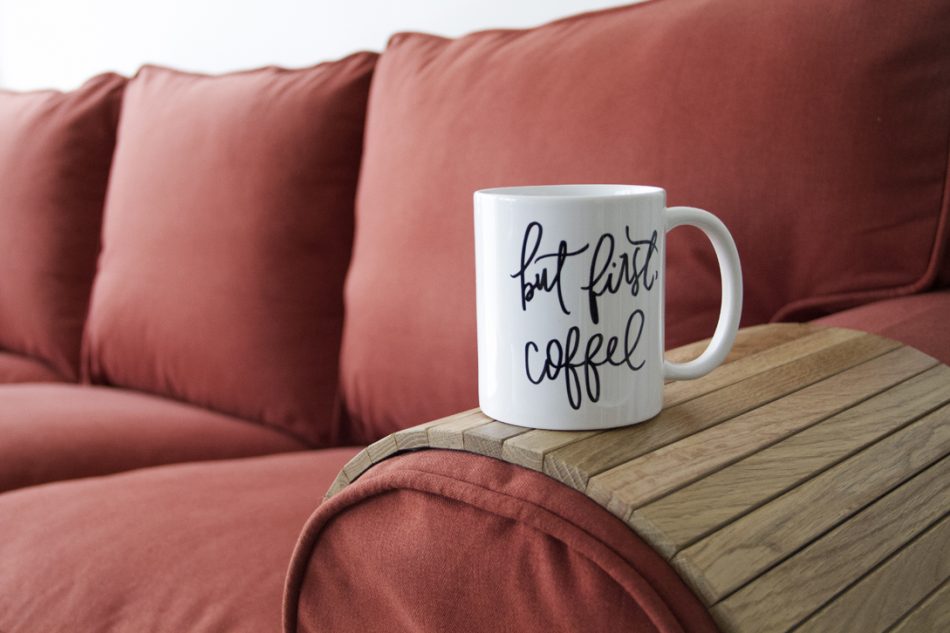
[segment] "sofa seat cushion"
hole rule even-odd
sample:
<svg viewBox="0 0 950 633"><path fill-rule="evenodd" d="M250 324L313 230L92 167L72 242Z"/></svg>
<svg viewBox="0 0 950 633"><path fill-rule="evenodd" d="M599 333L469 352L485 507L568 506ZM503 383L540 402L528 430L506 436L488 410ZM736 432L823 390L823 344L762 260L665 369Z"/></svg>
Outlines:
<svg viewBox="0 0 950 633"><path fill-rule="evenodd" d="M354 194L359 169L367 94L376 54L358 53L342 60L296 70L265 68L215 77L145 66L129 83L119 125L119 138L108 194L99 271L95 281L84 350L84 367L90 381L159 394L283 429L314 445L333 445L337 440L331 420L337 392L337 370L343 315L342 287L352 247Z"/></svg>
<svg viewBox="0 0 950 633"><path fill-rule="evenodd" d="M81 340L100 244L103 207L115 142L117 122L125 79L113 73L94 77L73 92L40 91L17 93L0 90L0 348L38 358L68 380L78 380Z"/></svg>
<svg viewBox="0 0 950 633"><path fill-rule="evenodd" d="M110 388L61 384L0 385L0 492L47 482L106 474L149 466L188 461L222 459L301 450L306 446L289 435L252 423L163 398Z"/></svg>
<svg viewBox="0 0 950 633"><path fill-rule="evenodd" d="M472 191L485 187L583 182L658 185L668 190L668 205L698 205L718 215L734 234L745 276L744 326L780 318L799 321L899 293L912 293L928 287L936 276L950 205L947 194L950 79L950 4L943 0L906 3L869 0L657 0L565 19L531 30L484 30L455 40L414 33L394 35L379 61L370 98L364 159L357 201L357 234L346 294L348 314L341 361L344 396L361 442L477 404ZM672 347L711 335L719 312L720 290L715 254L698 230L671 231L666 254L667 345Z"/></svg>
<svg viewBox="0 0 950 633"><path fill-rule="evenodd" d="M940 290L922 294L880 301L818 319L816 323L833 327L841 327L862 330L894 339L925 352L946 364L950 364L950 290Z"/></svg>
<svg viewBox="0 0 950 633"><path fill-rule="evenodd" d="M294 544L307 516L313 511L340 468L358 449L333 449L289 455L214 463L167 466L118 475L52 484L0 495L0 630L9 633L32 631L94 631L98 633L126 633L131 631L209 633L277 633L280 629L282 591Z"/></svg>
<svg viewBox="0 0 950 633"><path fill-rule="evenodd" d="M63 382L64 378L45 364L37 360L17 354L0 351L0 385L15 383L34 383Z"/></svg>
<svg viewBox="0 0 950 633"><path fill-rule="evenodd" d="M386 622L391 632L446 631L461 633L488 631L515 631L522 633L557 631L670 633L716 631L710 615L673 568L618 519L580 493L536 471L470 453L430 450L393 457L375 466L316 510L302 533L288 577L284 633L381 631L380 622Z"/></svg>

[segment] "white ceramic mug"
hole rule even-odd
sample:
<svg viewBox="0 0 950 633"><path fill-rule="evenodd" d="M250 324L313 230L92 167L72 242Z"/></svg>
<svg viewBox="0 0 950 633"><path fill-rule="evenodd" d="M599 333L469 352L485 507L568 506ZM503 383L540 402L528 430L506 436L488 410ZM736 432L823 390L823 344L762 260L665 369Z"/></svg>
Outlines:
<svg viewBox="0 0 950 633"><path fill-rule="evenodd" d="M655 416L662 408L664 379L696 379L718 366L730 352L738 327L743 297L740 264L734 241L723 223L707 211L686 207L665 208L665 190L656 187L623 185L559 185L486 189L474 193L479 385L480 408L490 417L513 425L559 430L603 429L637 423ZM703 229L715 248L722 277L722 302L718 325L707 349L695 360L680 364L664 360L664 311L665 233L685 223Z"/></svg>

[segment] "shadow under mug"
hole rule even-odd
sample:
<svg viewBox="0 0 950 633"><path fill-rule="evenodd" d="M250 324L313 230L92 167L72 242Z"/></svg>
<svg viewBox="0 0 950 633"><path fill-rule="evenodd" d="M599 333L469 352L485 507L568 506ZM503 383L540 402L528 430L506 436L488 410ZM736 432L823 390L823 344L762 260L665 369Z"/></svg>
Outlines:
<svg viewBox="0 0 950 633"><path fill-rule="evenodd" d="M653 417L662 409L664 380L697 379L721 364L731 349L739 324L742 301L741 265L733 239L723 223L709 212L689 207L666 208L666 192L658 187L627 185L559 185L487 189L474 192L479 400L482 411L490 417L513 425L556 430L602 429L638 423ZM718 325L707 349L693 361L675 364L664 359L665 238L667 231L687 223L703 230L715 248L722 277L722 301Z"/></svg>

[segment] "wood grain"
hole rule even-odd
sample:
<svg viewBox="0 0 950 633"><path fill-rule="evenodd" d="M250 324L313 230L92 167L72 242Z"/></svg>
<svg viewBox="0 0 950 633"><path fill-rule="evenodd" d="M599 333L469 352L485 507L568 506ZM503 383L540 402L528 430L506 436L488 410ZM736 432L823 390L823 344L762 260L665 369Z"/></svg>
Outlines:
<svg viewBox="0 0 950 633"><path fill-rule="evenodd" d="M495 421L490 423L467 430L463 435L463 444L466 451L501 459L505 441L530 431L530 428L515 426Z"/></svg>
<svg viewBox="0 0 950 633"><path fill-rule="evenodd" d="M592 431L580 431L574 432L539 430L533 430L504 442L502 458L506 461L534 470L542 471L545 457L549 453L559 448L594 436L602 432Z"/></svg>
<svg viewBox="0 0 950 633"><path fill-rule="evenodd" d="M950 458L945 458L888 493L796 554L757 578L713 608L713 613L722 628L737 631L784 631L797 624L831 600L857 578L861 577L941 518L950 504ZM940 582L940 578L923 589L925 594ZM924 595L920 595L907 606L912 606Z"/></svg>
<svg viewBox="0 0 950 633"><path fill-rule="evenodd" d="M888 633L908 633L941 632L950 631L950 580L945 580L941 586L916 606L907 614Z"/></svg>
<svg viewBox="0 0 950 633"><path fill-rule="evenodd" d="M664 408L668 408L689 400L739 382L769 369L786 364L836 345L866 335L854 330L831 328L813 332L784 343L742 356L732 362L721 365L698 381L681 381L669 383L664 390Z"/></svg>
<svg viewBox="0 0 950 633"><path fill-rule="evenodd" d="M444 423L448 420L456 419L470 415L478 409L451 416L398 431L393 435L397 450L410 450L418 448L428 448L429 444L428 429L433 426Z"/></svg>
<svg viewBox="0 0 950 633"><path fill-rule="evenodd" d="M878 357L700 432L652 451L591 479L587 491L588 495L604 505L611 505L626 520L635 509L744 457L760 450L835 414L839 413L935 365L935 360L911 348L904 347Z"/></svg>
<svg viewBox="0 0 950 633"><path fill-rule="evenodd" d="M743 328L738 332L732 349L724 362L729 363L762 350L778 346L824 328L808 323L776 323L759 325ZM707 347L711 339L707 338L666 351L665 357L672 362L686 362L699 356Z"/></svg>
<svg viewBox="0 0 950 633"><path fill-rule="evenodd" d="M822 349L806 356L757 372L744 380L664 410L650 421L611 431L548 452L544 458L543 470L546 474L581 491L586 491L590 478L610 469L774 400L894 349L900 344L870 335L860 335Z"/></svg>
<svg viewBox="0 0 950 633"><path fill-rule="evenodd" d="M824 342L841 341L861 336L860 332L835 328L822 329L808 324L774 324L740 330L730 356L732 364L752 355L765 354L767 358L772 358L771 348L814 333ZM558 449L605 432L593 431L567 432L540 430L532 430L504 442L502 459L538 471L543 470L546 455ZM727 365L718 368L700 380L668 384L664 391L664 407L712 392L723 385L718 376L724 373L736 381L750 377L762 367L752 364L745 364L742 371L726 370ZM699 354L705 348L706 340L667 353L667 357L673 360L687 360ZM715 380L717 386L707 386L707 381ZM676 395L666 395L671 388Z"/></svg>
<svg viewBox="0 0 950 633"><path fill-rule="evenodd" d="M427 427L428 441L428 447L460 450L464 448L463 433L468 430L494 421L479 410L475 410L469 414L437 424L433 424Z"/></svg>
<svg viewBox="0 0 950 633"><path fill-rule="evenodd" d="M433 426L450 423L462 419L467 420L481 413L479 409L471 409L440 419L402 430L382 438L364 449L350 460L343 468L326 493L325 498L329 499L355 480L374 464L401 451L429 447L428 429Z"/></svg>
<svg viewBox="0 0 950 633"><path fill-rule="evenodd" d="M667 558L706 535L828 468L881 438L950 401L950 367L940 364L854 407L844 411L658 500L634 511L627 521L637 532L648 537L653 545Z"/></svg>
<svg viewBox="0 0 950 633"><path fill-rule="evenodd" d="M342 469L342 473L349 482L355 481L362 473L372 465L372 461L368 452L364 449L348 461Z"/></svg>
<svg viewBox="0 0 950 633"><path fill-rule="evenodd" d="M950 519L944 518L854 585L802 625L798 630L802 633L834 633L840 630L841 622L848 622L848 626L854 630L869 633L881 633L938 586L950 575Z"/></svg>
<svg viewBox="0 0 950 633"><path fill-rule="evenodd" d="M674 566L687 578L707 605L714 604L799 549L895 486L947 454L950 449L950 406L945 406L895 433L680 552L672 560Z"/></svg>
<svg viewBox="0 0 950 633"><path fill-rule="evenodd" d="M395 437L394 435L389 435L368 446L364 449L373 464L377 463L383 459L395 453L398 449Z"/></svg>
<svg viewBox="0 0 950 633"><path fill-rule="evenodd" d="M349 479L342 470L341 470L325 494L325 499L328 499L340 492L350 484Z"/></svg>

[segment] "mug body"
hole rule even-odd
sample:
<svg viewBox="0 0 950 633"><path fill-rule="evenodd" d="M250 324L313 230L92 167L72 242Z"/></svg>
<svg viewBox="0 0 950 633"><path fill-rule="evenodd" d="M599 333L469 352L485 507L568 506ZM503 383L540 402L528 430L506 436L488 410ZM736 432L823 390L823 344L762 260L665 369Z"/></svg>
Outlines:
<svg viewBox="0 0 950 633"><path fill-rule="evenodd" d="M509 424L555 430L603 429L641 422L656 415L662 408L664 317L665 192L660 188L625 185L560 185L490 189L475 192L475 231L479 392L480 407L486 415Z"/></svg>

